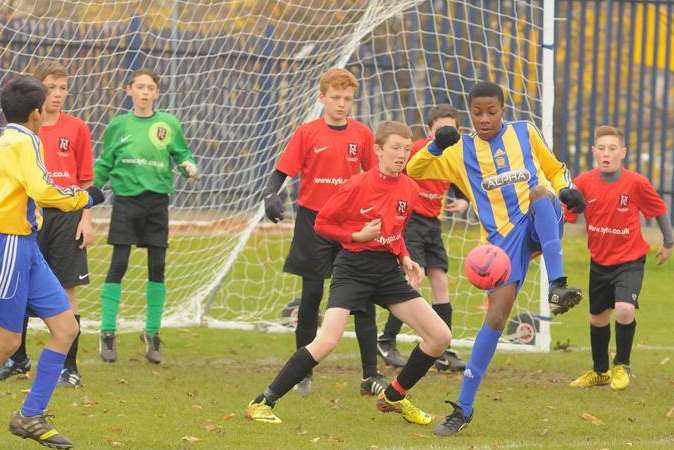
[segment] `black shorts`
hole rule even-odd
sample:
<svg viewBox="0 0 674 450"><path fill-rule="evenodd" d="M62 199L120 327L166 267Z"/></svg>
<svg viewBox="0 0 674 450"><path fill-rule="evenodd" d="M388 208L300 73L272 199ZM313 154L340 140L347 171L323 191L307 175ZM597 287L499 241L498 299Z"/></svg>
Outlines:
<svg viewBox="0 0 674 450"><path fill-rule="evenodd" d="M334 260L341 248L340 243L320 237L314 230L314 225L317 213L309 209L299 206L297 212L292 243L282 271L304 277L322 279L331 277Z"/></svg>
<svg viewBox="0 0 674 450"><path fill-rule="evenodd" d="M447 272L448 268L448 255L442 240L441 225L439 218L428 218L413 212L404 232L404 239L412 260L416 262L421 266L425 268L427 273L429 268L439 268Z"/></svg>
<svg viewBox="0 0 674 450"><path fill-rule="evenodd" d="M89 276L86 249L79 248L83 239L75 240L77 228L82 216L82 211L66 212L52 208L43 208L43 223L38 235L38 242L41 253L61 284L65 288L72 288L76 286L89 284Z"/></svg>
<svg viewBox="0 0 674 450"><path fill-rule="evenodd" d="M393 304L401 303L422 296L407 281L395 255L385 252L366 251L362 252L351 252L343 250L337 256L334 263L334 271L331 282L328 303L328 308L335 307L344 308L354 312L366 312L370 306L368 303L374 303L386 308Z"/></svg>
<svg viewBox="0 0 674 450"><path fill-rule="evenodd" d="M639 308L638 299L641 288L644 274L645 256L636 260L620 264L608 266L603 266L591 261L590 265L589 296L590 314L599 314L608 309L613 309L616 301L629 303Z"/></svg>
<svg viewBox="0 0 674 450"><path fill-rule="evenodd" d="M135 245L139 247L153 246L158 247L168 247L169 218L168 213L169 198L168 194L162 194L151 192L144 192L136 196L119 196L115 194L108 237L108 244L115 245Z"/></svg>

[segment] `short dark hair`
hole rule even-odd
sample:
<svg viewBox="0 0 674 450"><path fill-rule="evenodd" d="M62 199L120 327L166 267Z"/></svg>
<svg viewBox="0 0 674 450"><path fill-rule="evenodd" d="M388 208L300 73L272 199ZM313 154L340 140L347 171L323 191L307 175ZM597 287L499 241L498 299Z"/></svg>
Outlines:
<svg viewBox="0 0 674 450"><path fill-rule="evenodd" d="M482 81L474 85L470 92L469 97L469 106L475 98L486 97L496 97L499 101L502 108L505 104L505 100L504 95L502 88L498 84L488 81Z"/></svg>
<svg viewBox="0 0 674 450"><path fill-rule="evenodd" d="M131 85L135 82L136 78L140 76L145 75L149 76L157 86L159 89L160 78L159 74L151 69L142 68L134 71L131 75L127 84L127 87Z"/></svg>
<svg viewBox="0 0 674 450"><path fill-rule="evenodd" d="M42 83L35 78L30 76L23 76L10 81L2 90L0 94L0 106L7 122L23 124L27 122L32 111L41 109L46 99L46 92Z"/></svg>
<svg viewBox="0 0 674 450"><path fill-rule="evenodd" d="M459 114L457 110L451 106L447 104L440 104L430 109L427 120L427 125L431 129L436 120L443 118L452 118L456 120L457 129L460 125Z"/></svg>

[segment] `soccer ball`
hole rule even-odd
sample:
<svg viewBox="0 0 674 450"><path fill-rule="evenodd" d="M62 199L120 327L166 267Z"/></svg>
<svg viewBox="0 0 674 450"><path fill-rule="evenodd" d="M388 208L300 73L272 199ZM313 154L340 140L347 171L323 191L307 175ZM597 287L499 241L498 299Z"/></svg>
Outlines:
<svg viewBox="0 0 674 450"><path fill-rule="evenodd" d="M491 244L483 244L470 251L464 262L464 272L469 281L477 288L487 290L497 287L508 279L511 273L511 263L509 258L503 250Z"/></svg>

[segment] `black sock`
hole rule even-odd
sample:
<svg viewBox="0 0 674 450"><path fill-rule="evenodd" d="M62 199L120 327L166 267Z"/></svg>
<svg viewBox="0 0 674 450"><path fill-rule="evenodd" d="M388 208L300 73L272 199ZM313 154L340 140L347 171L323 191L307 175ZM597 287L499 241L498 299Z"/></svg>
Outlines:
<svg viewBox="0 0 674 450"><path fill-rule="evenodd" d="M452 307L450 303L443 303L439 304L433 304L432 307L433 309L438 315L446 324L451 331L452 327Z"/></svg>
<svg viewBox="0 0 674 450"><path fill-rule="evenodd" d="M634 320L629 324L622 324L616 321L615 325L616 341L616 354L614 360L614 365L624 364L625 365L629 365L631 352L636 325L636 320Z"/></svg>
<svg viewBox="0 0 674 450"><path fill-rule="evenodd" d="M27 329L29 318L27 315L24 319L21 340L20 346L16 351L10 358L16 363L25 361L27 357L26 350L26 345Z"/></svg>
<svg viewBox="0 0 674 450"><path fill-rule="evenodd" d="M593 364L593 368L595 372L602 373L608 371L609 367L608 349L610 340L610 324L603 327L597 327L591 324L590 329Z"/></svg>
<svg viewBox="0 0 674 450"><path fill-rule="evenodd" d="M377 341L377 331L375 319L375 311L374 304L369 304L367 312L354 314L355 330L356 335L359 345L361 357L363 379L377 375L377 351L376 347Z"/></svg>
<svg viewBox="0 0 674 450"><path fill-rule="evenodd" d="M268 404L273 405L277 399L281 398L306 376L307 376L318 363L306 348L302 347L295 352L286 363L269 386L268 390L263 394Z"/></svg>
<svg viewBox="0 0 674 450"><path fill-rule="evenodd" d="M389 315L383 331L381 336L379 337L379 341L383 341L395 343L397 336L400 332L402 326L402 322L393 314L389 312Z"/></svg>
<svg viewBox="0 0 674 450"><path fill-rule="evenodd" d="M77 363L76 358L77 358L79 338L81 333L79 331L73 342L66 357L64 364L64 368L65 368L77 371ZM80 316L78 313L75 317L79 328L80 322Z"/></svg>
<svg viewBox="0 0 674 450"><path fill-rule="evenodd" d="M426 374L437 358L426 354L420 348L418 344L413 350L406 364L397 376L396 379L399 385L406 391L410 389ZM385 393L387 398L392 401L398 401L405 397L390 384L386 389Z"/></svg>
<svg viewBox="0 0 674 450"><path fill-rule="evenodd" d="M295 333L297 349L304 347L313 341L317 333L319 308L323 294L323 280L303 277L302 280L302 291L300 303L298 310L298 321Z"/></svg>

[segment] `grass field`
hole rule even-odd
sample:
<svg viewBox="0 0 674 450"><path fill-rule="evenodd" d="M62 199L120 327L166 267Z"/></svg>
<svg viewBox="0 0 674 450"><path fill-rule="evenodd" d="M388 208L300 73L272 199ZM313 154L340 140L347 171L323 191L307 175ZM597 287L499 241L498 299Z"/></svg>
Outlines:
<svg viewBox="0 0 674 450"><path fill-rule="evenodd" d="M292 351L294 335L192 328L163 330L165 364L150 367L144 360L137 333L122 334L119 339L120 360L114 365L104 365L98 357L95 335L82 336L80 363L85 387L78 390L58 390L51 405L57 427L74 440L78 449L129 449L140 450L191 449L413 449L431 448L494 449L505 448L659 449L674 448L674 340L671 329L672 261L665 267L654 266L653 257L648 262L632 362L635 378L624 393L602 388L581 391L567 387L567 383L591 366L586 303L565 315L552 328L557 350L547 354L497 353L478 395L474 422L457 437L441 439L432 435L432 427L411 426L396 416L377 413L373 398L358 395L359 357L354 339L345 339L335 354L316 370L313 395L303 399L292 392L278 404L277 412L284 422L281 426L249 422L241 414L248 401L267 385ZM440 418L450 410L442 401L457 397L462 377L431 372L413 391L415 402ZM587 284L587 259L582 236L569 236L564 245L569 276L583 287ZM0 383L0 409L5 417L18 408L31 381L13 379ZM38 449L36 443L19 440L5 432L0 433L0 449ZM28 351L35 359L46 334L32 333Z"/></svg>

